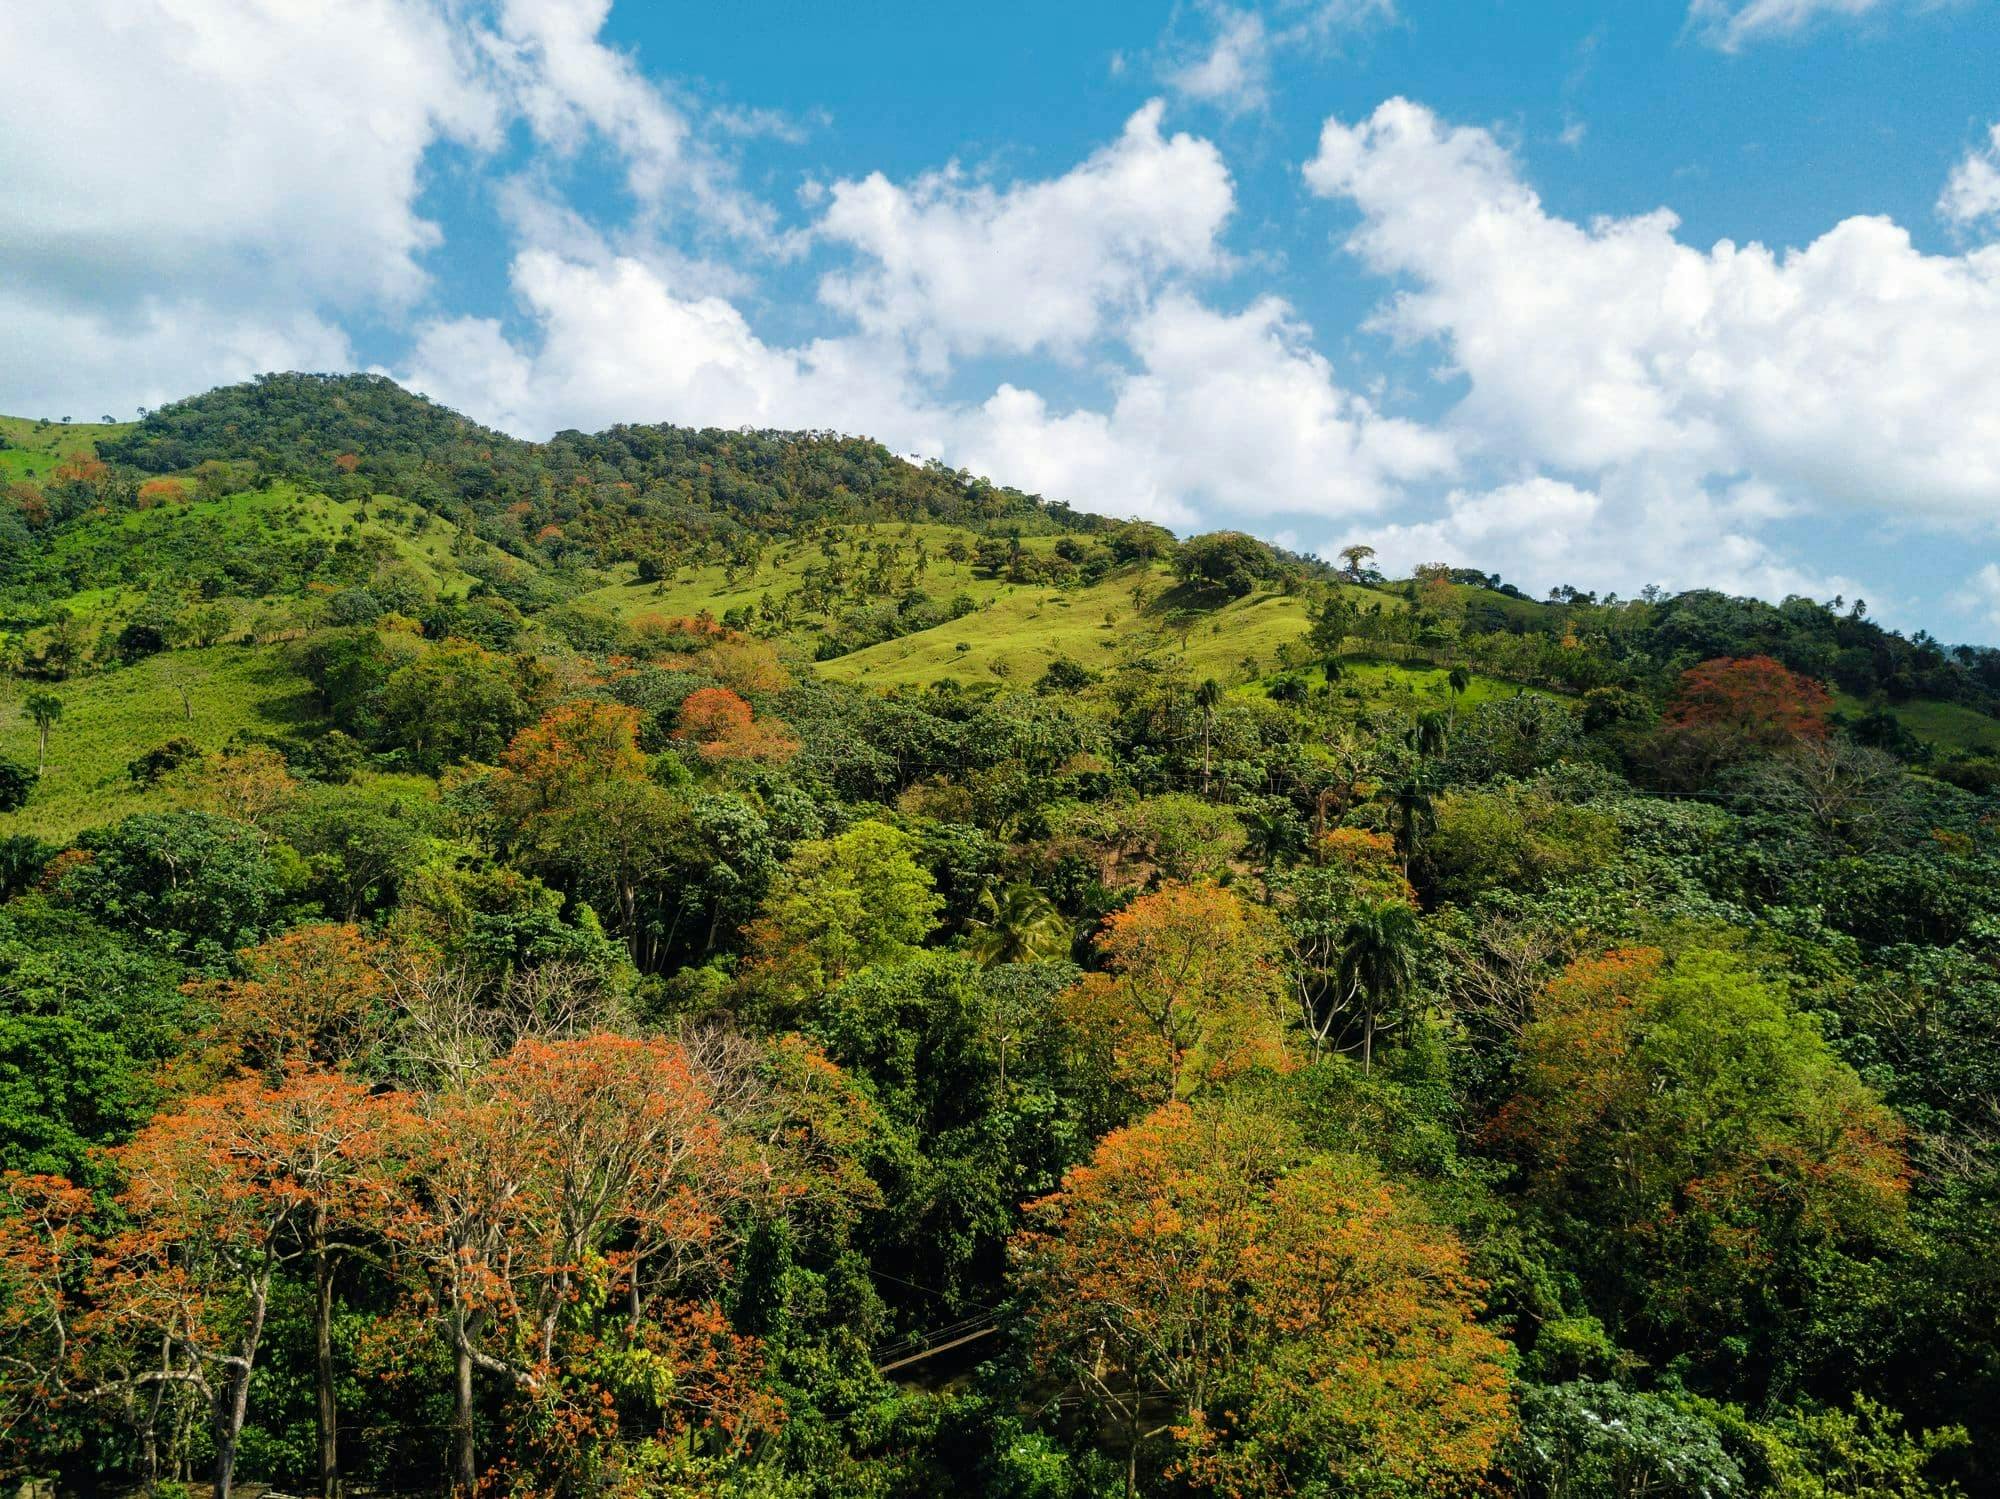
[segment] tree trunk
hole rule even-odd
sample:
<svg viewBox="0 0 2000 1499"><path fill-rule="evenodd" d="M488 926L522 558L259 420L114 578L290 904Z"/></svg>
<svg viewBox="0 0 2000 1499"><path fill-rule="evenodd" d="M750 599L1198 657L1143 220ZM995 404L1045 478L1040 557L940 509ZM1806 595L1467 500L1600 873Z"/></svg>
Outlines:
<svg viewBox="0 0 2000 1499"><path fill-rule="evenodd" d="M338 1425L331 1332L334 1274L333 1258L326 1250L324 1216L322 1209L315 1227L315 1413L318 1443L318 1470L320 1499L337 1499L339 1490Z"/></svg>
<svg viewBox="0 0 2000 1499"><path fill-rule="evenodd" d="M477 1487L477 1475L473 1413L473 1366L469 1347L470 1328L460 1325L454 1338L455 1370L454 1415L453 1419L455 1447L453 1493L469 1497Z"/></svg>
<svg viewBox="0 0 2000 1499"><path fill-rule="evenodd" d="M269 1286L266 1280L257 1286L251 1296L251 1322L245 1337L241 1354L231 1370L231 1376L220 1393L215 1423L214 1499L231 1499L238 1446L247 1414L250 1382L267 1307Z"/></svg>

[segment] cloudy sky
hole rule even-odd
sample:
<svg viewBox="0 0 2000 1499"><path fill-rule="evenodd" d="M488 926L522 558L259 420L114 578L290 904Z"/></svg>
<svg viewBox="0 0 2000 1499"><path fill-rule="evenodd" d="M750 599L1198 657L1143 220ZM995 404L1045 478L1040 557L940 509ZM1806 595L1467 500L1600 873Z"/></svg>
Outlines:
<svg viewBox="0 0 2000 1499"><path fill-rule="evenodd" d="M14 0L0 9L0 410L27 415L115 416L270 368L378 368L488 423L531 438L620 420L845 429L1096 510L1192 527L1239 526L1322 554L1364 539L1396 565L1439 559L1496 570L1529 589L1713 585L1766 595L1865 596L1877 617L1953 639L2000 640L2000 12L1995 0L1187 0L1177 5L1025 0L1006 6L772 0Z"/></svg>

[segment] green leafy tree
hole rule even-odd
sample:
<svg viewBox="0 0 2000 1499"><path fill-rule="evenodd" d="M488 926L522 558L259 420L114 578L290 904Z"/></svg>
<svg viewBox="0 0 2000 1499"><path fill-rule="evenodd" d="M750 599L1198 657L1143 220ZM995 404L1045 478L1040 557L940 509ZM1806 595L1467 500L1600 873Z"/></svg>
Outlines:
<svg viewBox="0 0 2000 1499"><path fill-rule="evenodd" d="M137 813L112 826L84 833L77 845L87 857L68 866L55 887L59 897L107 925L122 929L154 948L202 966L221 966L235 952L260 941L282 922L293 872L280 867L276 851L251 827L206 812Z"/></svg>
<svg viewBox="0 0 2000 1499"><path fill-rule="evenodd" d="M966 948L983 964L990 966L1009 963L1067 960L1074 939L1070 924L1039 889L1023 881L1006 886L997 897L989 890L982 895L981 914L973 919L973 931Z"/></svg>
<svg viewBox="0 0 2000 1499"><path fill-rule="evenodd" d="M1224 531L1189 539L1174 553L1171 562L1176 576L1185 584L1234 598L1248 594L1261 582L1278 576L1278 560L1267 545L1241 532Z"/></svg>
<svg viewBox="0 0 2000 1499"><path fill-rule="evenodd" d="M1771 1470L1772 1482L1767 1492L1775 1499L1952 1499L1961 1492L1955 1483L1935 1477L1939 1456L1970 1445L1963 1428L1949 1427L1912 1433L1906 1429L1901 1413L1858 1393L1850 1410L1797 1411L1757 1429L1759 1452Z"/></svg>
<svg viewBox="0 0 2000 1499"><path fill-rule="evenodd" d="M18 811L26 802L39 778L40 773L9 759L0 758L0 812Z"/></svg>
<svg viewBox="0 0 2000 1499"><path fill-rule="evenodd" d="M775 881L752 933L752 949L764 972L807 992L823 990L859 968L909 957L934 928L944 903L915 855L916 843L908 834L879 822L865 821L834 838L808 841L796 848Z"/></svg>
<svg viewBox="0 0 2000 1499"><path fill-rule="evenodd" d="M1424 840L1436 824L1435 783L1421 771L1414 771L1401 778L1387 793L1397 844L1407 867L1415 863Z"/></svg>
<svg viewBox="0 0 2000 1499"><path fill-rule="evenodd" d="M1203 756L1202 761L1202 793L1205 797L1209 794L1211 775L1211 737L1215 712L1224 697L1221 685L1215 678L1207 678L1195 688L1194 702L1201 715Z"/></svg>
<svg viewBox="0 0 2000 1499"><path fill-rule="evenodd" d="M173 1054L182 1037L184 1002L175 963L131 946L118 933L33 894L0 908L0 1138L0 1170L56 1175L95 1185L103 1174L96 1150L117 1143L144 1121L158 1097L151 1074Z"/></svg>
<svg viewBox="0 0 2000 1499"><path fill-rule="evenodd" d="M1753 1486L1713 1423L1683 1403L1604 1381L1579 1380L1551 1386L1527 1385L1520 1393L1521 1433L1508 1463L1523 1499L1655 1499L1666 1495L1734 1499L1754 1493Z"/></svg>
<svg viewBox="0 0 2000 1499"><path fill-rule="evenodd" d="M1584 1265L1613 1331L1658 1351L1681 1354L1729 1388L1756 1395L1774 1379L1806 1377L1823 1319L1839 1319L1847 1296L1842 1276L1893 1246L1904 1231L1908 1187L1901 1124L1772 983L1734 954L1691 947L1671 959L1659 949L1636 948L1578 961L1544 991L1520 1040L1520 1092L1503 1110L1493 1132L1519 1152L1527 1169L1527 1198Z"/></svg>

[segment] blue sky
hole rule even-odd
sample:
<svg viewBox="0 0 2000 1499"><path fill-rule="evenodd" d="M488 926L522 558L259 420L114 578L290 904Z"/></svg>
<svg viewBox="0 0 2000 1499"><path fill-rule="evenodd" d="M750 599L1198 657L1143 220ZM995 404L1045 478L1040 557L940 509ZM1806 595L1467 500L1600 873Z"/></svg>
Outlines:
<svg viewBox="0 0 2000 1499"><path fill-rule="evenodd" d="M377 368L522 436L624 420L848 429L1086 507L1197 528L1232 524L1322 553L1365 539L1395 566L1440 559L1492 569L1530 589L1713 585L1770 596L1866 597L1878 618L1952 639L2000 640L2000 11L1990 0L1691 0L1613 5L1337 0L985 7L543 0L28 0L0 16L12 84L0 102L0 168L12 185L0 250L0 410L74 416L130 411L270 367Z"/></svg>

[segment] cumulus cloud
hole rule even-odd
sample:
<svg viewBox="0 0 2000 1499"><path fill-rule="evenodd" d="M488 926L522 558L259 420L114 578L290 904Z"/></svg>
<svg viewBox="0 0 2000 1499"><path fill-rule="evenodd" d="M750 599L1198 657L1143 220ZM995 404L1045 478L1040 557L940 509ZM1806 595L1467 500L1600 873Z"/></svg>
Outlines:
<svg viewBox="0 0 2000 1499"><path fill-rule="evenodd" d="M1904 230L1883 217L1846 219L1798 251L1721 242L1704 251L1681 242L1672 212L1578 224L1548 213L1499 142L1483 129L1449 127L1424 107L1392 99L1359 125L1329 120L1305 178L1316 193L1353 202L1362 217L1348 244L1369 268L1405 282L1380 324L1408 340L1436 340L1467 388L1454 420L1468 442L1499 459L1590 475L1645 466L1709 485L1751 477L1786 501L1875 512L1893 495L1906 520L1986 528L2000 484L2000 325L2000 248L1947 257L1919 253Z"/></svg>
<svg viewBox="0 0 2000 1499"><path fill-rule="evenodd" d="M1271 39L1262 16L1253 11L1224 10L1216 15L1214 32L1205 49L1170 69L1165 80L1179 94L1198 101L1217 104L1234 113L1262 107L1268 102Z"/></svg>
<svg viewBox="0 0 2000 1499"><path fill-rule="evenodd" d="M535 332L524 344L509 340L496 319L462 318L432 321L421 328L403 379L436 398L519 435L541 438L561 427L597 428L625 421L669 420L691 426L830 427L870 430L867 418L881 418L908 438L905 397L892 360L859 358L862 349L846 344L810 345L796 351L766 344L725 297L687 293L670 284L658 266L629 257L583 260L538 247L519 254L511 268L512 287Z"/></svg>
<svg viewBox="0 0 2000 1499"><path fill-rule="evenodd" d="M1691 0L1688 23L1708 43L1729 52L1755 41L1797 35L1824 19L1852 20L1869 15L1882 5L1884 0Z"/></svg>
<svg viewBox="0 0 2000 1499"><path fill-rule="evenodd" d="M16 6L9 20L9 83L0 93L0 166L9 184L9 208L0 218L0 255L13 277L79 293L187 291L249 281L275 295L408 300L424 286L420 258L440 237L416 207L424 155L437 140L491 141L499 110L440 6L408 0L286 5L264 0L185 0L138 6L116 0L75 0L66 6Z"/></svg>
<svg viewBox="0 0 2000 1499"><path fill-rule="evenodd" d="M0 357L0 409L17 414L94 420L109 407L113 417L180 398L216 379L275 369L352 369L357 361L344 330L308 311L257 310L191 295L140 296L108 309L56 301L35 287L0 286L0 327L6 328L5 355Z"/></svg>
<svg viewBox="0 0 2000 1499"><path fill-rule="evenodd" d="M423 0L72 0L71 4L14 6L6 19L10 81L0 93L0 169L8 183L8 211L0 217L0 270L10 338L0 365L0 403L131 407L273 367L329 367L353 362L343 326L355 319L406 315L430 290L426 263L442 236L420 206L436 150L453 144L480 155L497 149L512 121L526 121L546 164L596 138L615 151L643 215L683 206L696 221L763 248L775 248L771 217L740 193L682 109L597 36L610 0Z"/></svg>
<svg viewBox="0 0 2000 1499"><path fill-rule="evenodd" d="M424 258L441 236L418 208L426 155L440 140L482 145L495 141L501 109L441 5L409 0L284 5L267 0L169 0L147 5L80 0L70 4L13 6L7 20L9 83L0 93L0 171L8 183L8 211L0 216L0 313L9 333L0 363L0 405L123 411L262 368L337 365L351 361L340 308L405 308L425 291Z"/></svg>
<svg viewBox="0 0 2000 1499"><path fill-rule="evenodd" d="M1986 144L1968 151L1952 169L1939 200L1938 211L1949 223L1962 230L1985 226L2000 226L2000 123L1990 127Z"/></svg>
<svg viewBox="0 0 2000 1499"><path fill-rule="evenodd" d="M706 144L691 117L640 71L633 58L604 44L599 37L610 11L611 0L501 0L491 30L481 33L481 43L522 114L541 141L560 154L573 155L592 138L608 141L624 163L626 187L645 217L675 217L674 210L685 207L695 228L723 233L766 250L784 249L771 208L739 188L728 165ZM724 132L736 134L744 121L776 118L733 111L716 121Z"/></svg>
<svg viewBox="0 0 2000 1499"><path fill-rule="evenodd" d="M1179 523L1232 521L1268 531L1281 516L1329 517L1372 513L1404 482L1449 474L1456 461L1449 442L1433 430L1383 415L1341 386L1282 301L1266 297L1232 316L1175 295L1146 312L1129 331L1136 367L1116 379L1110 406L1055 415L1035 393L1004 386L961 429L961 461L1092 508Z"/></svg>
<svg viewBox="0 0 2000 1499"><path fill-rule="evenodd" d="M857 253L859 263L824 277L821 299L871 333L908 339L924 367L938 369L954 355L1078 350L1101 332L1111 316L1136 308L1163 277L1215 271L1225 262L1218 238L1234 207L1229 170L1213 144L1186 134L1161 132L1163 106L1155 100L1133 115L1117 140L1061 176L998 189L950 168L900 185L879 174L835 184L816 233Z"/></svg>
<svg viewBox="0 0 2000 1499"><path fill-rule="evenodd" d="M1655 473L1625 472L1609 475L1595 489L1540 475L1483 489L1453 489L1440 513L1426 519L1362 528L1331 538L1320 548L1327 556L1355 539L1376 547L1382 565L1394 573L1432 561L1499 571L1537 591L1565 583L1597 591L1609 587L1632 593L1651 583L1672 589L1705 587L1775 599L1799 593L1822 598L1862 590L1848 577L1800 567L1755 533L1769 496L1755 484L1711 493L1696 485Z"/></svg>

